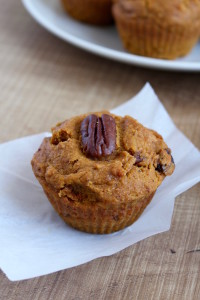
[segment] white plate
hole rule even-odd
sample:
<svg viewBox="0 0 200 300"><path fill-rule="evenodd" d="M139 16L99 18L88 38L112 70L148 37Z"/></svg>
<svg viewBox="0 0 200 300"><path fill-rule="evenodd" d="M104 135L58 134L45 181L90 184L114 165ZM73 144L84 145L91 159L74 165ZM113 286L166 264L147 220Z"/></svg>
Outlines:
<svg viewBox="0 0 200 300"><path fill-rule="evenodd" d="M66 41L76 46L96 54L119 61L134 65L143 66L153 68L170 70L195 71L200 71L200 43L197 44L190 54L183 58L171 61L151 58L129 54L123 48L116 30L114 26L103 28L86 25L73 20L63 11L59 0L22 0L23 4L36 21L52 33Z"/></svg>

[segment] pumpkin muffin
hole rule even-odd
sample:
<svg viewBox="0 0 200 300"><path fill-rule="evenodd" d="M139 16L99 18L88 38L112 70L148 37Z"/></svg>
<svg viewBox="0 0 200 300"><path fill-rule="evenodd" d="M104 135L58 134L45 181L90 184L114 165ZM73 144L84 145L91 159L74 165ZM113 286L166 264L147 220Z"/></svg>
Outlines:
<svg viewBox="0 0 200 300"><path fill-rule="evenodd" d="M52 130L52 137L44 139L40 147L33 157L32 162L33 171L52 205L64 221L71 226L79 230L92 233L111 233L132 224L141 214L152 198L158 187L165 177L172 174L175 166L170 150L158 133L143 126L130 116L120 117L106 111L90 114L86 114L75 117L58 124Z"/></svg>
<svg viewBox="0 0 200 300"><path fill-rule="evenodd" d="M61 0L63 6L66 12L71 16L77 20L91 24L98 25L106 25L111 24L113 20L112 15L111 8L112 0Z"/></svg>
<svg viewBox="0 0 200 300"><path fill-rule="evenodd" d="M113 13L120 36L126 49L131 52L138 55L147 56L156 58L173 59L187 54L197 42L199 37L200 19L200 0L170 0L166 1L160 0L114 0Z"/></svg>

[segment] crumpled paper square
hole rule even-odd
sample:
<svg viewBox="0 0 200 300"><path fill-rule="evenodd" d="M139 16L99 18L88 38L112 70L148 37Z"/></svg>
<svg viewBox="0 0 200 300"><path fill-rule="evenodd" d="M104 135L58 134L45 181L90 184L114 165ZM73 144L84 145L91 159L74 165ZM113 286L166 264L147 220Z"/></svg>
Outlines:
<svg viewBox="0 0 200 300"><path fill-rule="evenodd" d="M161 134L172 151L176 166L175 172L171 177L167 177L157 191L152 201L144 211L140 218L132 225L118 232L107 235L97 235L80 232L71 228L62 221L50 204L33 174L30 163L32 156L41 143L43 138L51 134L43 133L11 141L0 145L0 262L0 266L10 280L21 280L43 275L79 265L99 257L111 255L139 241L155 234L169 230L174 206L175 197L200 181L200 151L177 129L149 84L146 84L139 94L127 102L116 108L112 112L119 115L131 115L144 125L157 131Z"/></svg>

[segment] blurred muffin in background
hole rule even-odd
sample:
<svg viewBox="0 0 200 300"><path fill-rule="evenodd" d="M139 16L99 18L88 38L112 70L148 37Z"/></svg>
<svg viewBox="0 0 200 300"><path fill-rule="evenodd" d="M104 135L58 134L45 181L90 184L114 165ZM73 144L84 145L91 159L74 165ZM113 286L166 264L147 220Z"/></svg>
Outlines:
<svg viewBox="0 0 200 300"><path fill-rule="evenodd" d="M139 55L157 58L172 59L186 55L198 41L200 24L200 0L170 0L166 1L160 0L113 0L113 15L121 38L125 48L132 53Z"/></svg>
<svg viewBox="0 0 200 300"><path fill-rule="evenodd" d="M108 25L112 23L113 21L111 9L112 4L112 0L61 0L62 3L65 10L69 15L77 20L87 23L97 25Z"/></svg>

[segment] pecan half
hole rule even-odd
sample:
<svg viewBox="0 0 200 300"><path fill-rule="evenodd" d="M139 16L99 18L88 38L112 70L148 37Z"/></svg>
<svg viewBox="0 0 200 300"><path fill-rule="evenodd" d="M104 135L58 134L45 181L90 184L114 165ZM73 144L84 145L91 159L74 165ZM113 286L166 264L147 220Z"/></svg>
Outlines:
<svg viewBox="0 0 200 300"><path fill-rule="evenodd" d="M81 126L82 143L83 151L89 156L97 158L110 155L115 150L116 144L116 126L115 121L113 117L107 114L102 114L101 118L93 114L88 116L82 121Z"/></svg>

